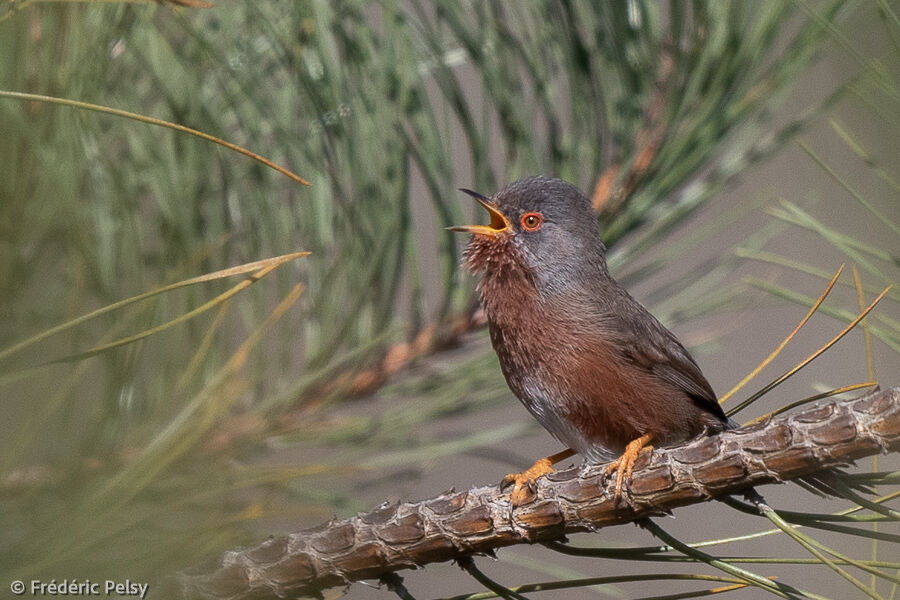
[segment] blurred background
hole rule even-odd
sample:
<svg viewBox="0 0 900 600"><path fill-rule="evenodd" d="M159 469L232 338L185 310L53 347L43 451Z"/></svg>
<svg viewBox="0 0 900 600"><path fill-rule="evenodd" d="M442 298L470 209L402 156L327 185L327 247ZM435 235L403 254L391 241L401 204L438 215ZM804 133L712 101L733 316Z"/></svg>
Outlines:
<svg viewBox="0 0 900 600"><path fill-rule="evenodd" d="M726 392L768 354L799 321L842 262L848 266L824 307L766 371L725 405L731 408L828 341L861 310L850 266L857 268L864 306L900 275L900 21L897 2L639 2L272 1L268 2L68 2L0 1L0 568L3 590L12 579L119 578L152 583L225 550L390 503L490 483L560 449L509 393L483 328L472 277L458 268L463 239L443 228L484 218L459 186L490 194L515 178L538 173L567 178L593 199L614 274L688 345L718 393ZM818 392L875 379L885 387L900 383L900 290L892 289L859 331L736 417L745 421ZM622 573L716 573L710 567L570 558L539 547L514 547L478 564L505 585ZM733 537L770 528L725 506L710 503L681 510L660 524L684 542ZM178 123L239 145L295 172L309 187L205 139L138 120L9 94L23 92L85 102ZM828 568L786 563L747 567L833 598L865 597ZM541 598L640 598L709 588L709 582L644 582L542 593ZM443 597L482 589L453 564L403 574L414 597ZM252 280L244 274L170 288L129 304L116 302L208 273L298 251L309 251ZM836 512L853 503L818 499L793 485L764 490L773 507ZM713 548L715 554L810 557L782 535ZM816 531L818 538L856 557L897 561L897 546ZM573 538L579 545L642 546L655 544L649 533L627 525ZM356 583L348 598L394 598L387 590ZM893 455L859 465L860 471L898 469ZM896 586L881 580L877 592L896 598Z"/></svg>

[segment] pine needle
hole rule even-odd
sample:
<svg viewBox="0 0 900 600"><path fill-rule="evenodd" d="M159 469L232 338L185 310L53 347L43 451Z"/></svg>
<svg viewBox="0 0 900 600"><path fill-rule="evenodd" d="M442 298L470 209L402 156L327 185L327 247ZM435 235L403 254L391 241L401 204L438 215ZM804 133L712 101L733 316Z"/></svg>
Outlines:
<svg viewBox="0 0 900 600"><path fill-rule="evenodd" d="M795 327L775 349L755 368L731 389L719 399L720 405L724 405L733 395L753 379L769 364L778 356L783 349L796 335L818 309L830 293L842 272L845 265L842 264L832 278L818 299Z"/></svg>

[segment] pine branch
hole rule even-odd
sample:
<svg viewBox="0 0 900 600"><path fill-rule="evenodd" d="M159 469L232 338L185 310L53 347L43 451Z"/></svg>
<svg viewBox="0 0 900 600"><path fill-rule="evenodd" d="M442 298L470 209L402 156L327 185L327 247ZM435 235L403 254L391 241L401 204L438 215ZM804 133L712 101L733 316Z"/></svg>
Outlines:
<svg viewBox="0 0 900 600"><path fill-rule="evenodd" d="M608 485L602 485L602 466L558 472L538 480L536 500L511 512L507 494L499 492L497 486L478 487L422 501L382 507L350 519L328 522L317 528L268 539L256 547L225 552L213 570L178 574L175 584L183 598L229 600L307 595L318 596L322 590L356 580L381 577L398 570L462 558L477 553L490 553L503 546L557 539L566 534L621 524L727 494L738 493L753 486L797 478L825 468L839 466L876 453L900 450L900 386L845 402L835 401L680 446L656 451L640 459L632 481L632 507L613 507Z"/></svg>

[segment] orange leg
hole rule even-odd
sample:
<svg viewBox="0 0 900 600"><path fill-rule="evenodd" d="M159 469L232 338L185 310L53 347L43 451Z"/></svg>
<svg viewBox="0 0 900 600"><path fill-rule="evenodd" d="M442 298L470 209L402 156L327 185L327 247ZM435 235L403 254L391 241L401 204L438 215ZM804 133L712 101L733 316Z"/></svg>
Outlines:
<svg viewBox="0 0 900 600"><path fill-rule="evenodd" d="M622 488L626 478L630 481L636 460L642 452L652 451L653 447L649 443L654 437L654 433L647 433L631 442L627 445L623 454L619 459L609 465L605 474L608 476L615 471L617 471L614 497L614 502L617 505L621 496Z"/></svg>
<svg viewBox="0 0 900 600"><path fill-rule="evenodd" d="M576 451L568 449L556 454L537 460L530 468L520 473L511 473L505 476L499 485L502 491L511 484L515 484L509 498L513 508L531 501L535 494L535 480L538 478L554 471L553 465L574 455Z"/></svg>

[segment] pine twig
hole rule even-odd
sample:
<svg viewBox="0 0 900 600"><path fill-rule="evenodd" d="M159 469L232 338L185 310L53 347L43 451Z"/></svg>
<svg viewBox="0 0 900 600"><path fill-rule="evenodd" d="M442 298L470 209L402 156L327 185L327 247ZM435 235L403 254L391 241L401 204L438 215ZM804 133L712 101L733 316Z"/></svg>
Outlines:
<svg viewBox="0 0 900 600"><path fill-rule="evenodd" d="M511 512L508 495L491 486L449 493L423 501L383 507L350 519L332 521L312 530L271 538L256 547L225 552L213 570L180 573L173 582L183 598L236 600L318 594L324 589L409 568L485 553L510 545L558 539L566 534L626 523L719 496L742 492L750 487L800 477L825 468L839 466L876 453L900 450L900 386L884 391L876 391L850 401L830 401L791 415L780 415L743 428L652 453L640 459L631 484L631 506L615 506L602 476L604 465L554 473L538 481L535 500Z"/></svg>

